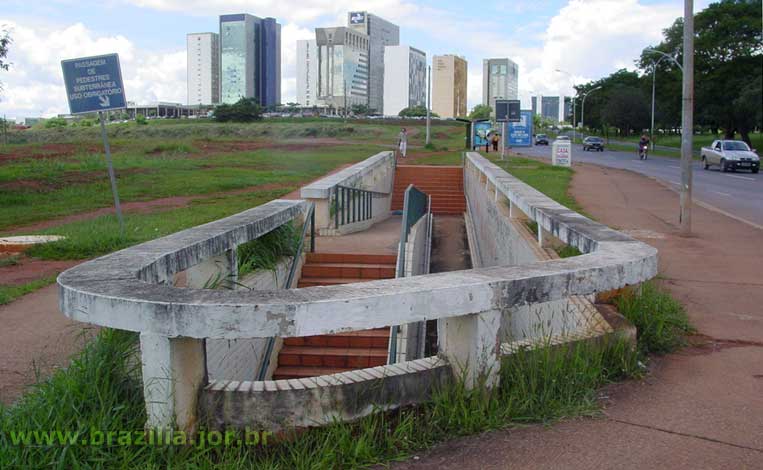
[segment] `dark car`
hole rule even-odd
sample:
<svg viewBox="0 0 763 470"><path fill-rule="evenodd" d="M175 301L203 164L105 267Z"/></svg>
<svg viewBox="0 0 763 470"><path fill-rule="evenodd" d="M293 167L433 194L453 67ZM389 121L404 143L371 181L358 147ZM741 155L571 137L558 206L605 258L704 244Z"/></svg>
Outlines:
<svg viewBox="0 0 763 470"><path fill-rule="evenodd" d="M583 141L583 150L586 151L592 150L599 151L604 151L604 142L602 138L596 137L586 137Z"/></svg>
<svg viewBox="0 0 763 470"><path fill-rule="evenodd" d="M537 134L535 137L535 145L549 145L549 140L546 134Z"/></svg>

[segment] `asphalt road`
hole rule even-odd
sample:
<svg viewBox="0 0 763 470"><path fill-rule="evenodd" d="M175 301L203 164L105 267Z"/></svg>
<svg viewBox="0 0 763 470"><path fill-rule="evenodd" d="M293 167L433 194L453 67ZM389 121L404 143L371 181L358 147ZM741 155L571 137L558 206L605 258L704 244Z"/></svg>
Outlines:
<svg viewBox="0 0 763 470"><path fill-rule="evenodd" d="M715 167L705 171L699 162L694 161L693 166L693 195L695 200L708 204L737 218L763 228L763 173L755 174L745 171L722 173ZM631 170L664 181L676 190L680 188L681 173L678 158L651 156L645 161L639 160L637 152L623 152L606 150L602 152L584 152L581 145L573 145L573 162L590 163L614 168ZM526 155L551 159L551 146L536 146L527 148L514 148L515 152Z"/></svg>

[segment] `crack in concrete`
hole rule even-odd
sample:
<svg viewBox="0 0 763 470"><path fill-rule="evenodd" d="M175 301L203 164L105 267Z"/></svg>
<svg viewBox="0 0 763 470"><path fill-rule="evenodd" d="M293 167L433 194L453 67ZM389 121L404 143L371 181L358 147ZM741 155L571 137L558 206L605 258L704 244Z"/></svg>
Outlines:
<svg viewBox="0 0 763 470"><path fill-rule="evenodd" d="M635 423L623 420L607 417L607 420L618 423L650 430L657 431L679 436L696 439L747 450L763 453L763 448L752 447L725 441L717 439L698 435L676 431L666 429L650 425Z"/></svg>

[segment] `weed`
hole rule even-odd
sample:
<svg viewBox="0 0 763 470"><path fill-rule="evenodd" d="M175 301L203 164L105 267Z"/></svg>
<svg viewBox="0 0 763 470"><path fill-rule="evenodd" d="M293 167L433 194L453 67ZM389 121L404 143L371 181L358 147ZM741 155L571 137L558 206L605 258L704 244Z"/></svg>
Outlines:
<svg viewBox="0 0 763 470"><path fill-rule="evenodd" d="M0 267L5 267L14 266L19 264L20 256L18 255L12 255L10 256L4 257L0 257Z"/></svg>
<svg viewBox="0 0 763 470"><path fill-rule="evenodd" d="M254 240L239 246L237 253L239 278L258 269L274 270L281 258L295 256L301 235L291 222L281 226L270 232Z"/></svg>
<svg viewBox="0 0 763 470"><path fill-rule="evenodd" d="M685 335L694 332L682 305L665 291L660 288L652 280L633 288L627 289L614 298L614 302L621 314L637 327L639 348L642 353L666 354L686 345Z"/></svg>
<svg viewBox="0 0 763 470"><path fill-rule="evenodd" d="M581 255L582 253L578 248L570 245L563 245L555 248L557 255L561 258L565 258L577 256Z"/></svg>
<svg viewBox="0 0 763 470"><path fill-rule="evenodd" d="M55 282L56 276L51 276L18 285L4 285L0 284L0 305L7 304L26 294L30 293Z"/></svg>

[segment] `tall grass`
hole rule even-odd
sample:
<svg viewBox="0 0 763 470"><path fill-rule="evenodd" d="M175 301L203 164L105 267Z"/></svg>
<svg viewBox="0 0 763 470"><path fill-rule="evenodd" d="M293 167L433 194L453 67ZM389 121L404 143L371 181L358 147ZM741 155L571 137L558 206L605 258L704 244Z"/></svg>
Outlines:
<svg viewBox="0 0 763 470"><path fill-rule="evenodd" d="M685 335L694 331L682 305L665 291L657 286L654 281L648 281L637 287L625 290L614 298L614 302L620 312L632 323L636 326L638 334L638 343L640 351L645 354L653 353L658 354L670 353L686 344Z"/></svg>
<svg viewBox="0 0 763 470"><path fill-rule="evenodd" d="M503 359L499 388L490 390L481 386L469 391L459 382L436 391L432 400L424 405L388 413L378 413L349 424L340 423L287 435L287 439L266 447L227 447L211 448L152 446L34 446L12 445L8 435L10 431L52 430L73 431L85 436L93 429L104 431L137 431L143 429L146 417L135 357L137 341L134 334L104 329L67 369L58 371L49 379L39 384L14 407L0 409L0 468L267 468L288 469L357 468L404 458L437 442L453 437L530 422L542 422L596 411L596 389L603 384L638 372L635 354L622 342L596 344L578 343L564 347L542 346L538 349L521 351Z"/></svg>
<svg viewBox="0 0 763 470"><path fill-rule="evenodd" d="M54 282L57 276L49 276L39 279L34 280L23 284L13 285L6 285L0 284L0 306L11 302L22 296L35 291Z"/></svg>
<svg viewBox="0 0 763 470"><path fill-rule="evenodd" d="M273 270L283 257L295 256L301 234L292 222L281 226L270 232L254 240L239 246L237 251L238 267L238 275L243 276L258 269Z"/></svg>

